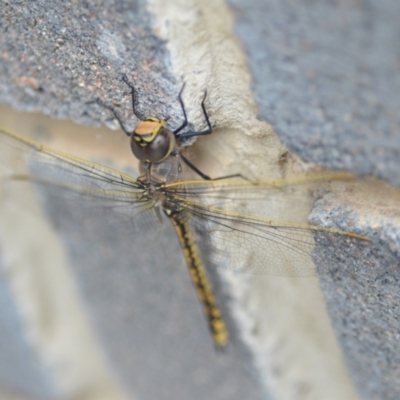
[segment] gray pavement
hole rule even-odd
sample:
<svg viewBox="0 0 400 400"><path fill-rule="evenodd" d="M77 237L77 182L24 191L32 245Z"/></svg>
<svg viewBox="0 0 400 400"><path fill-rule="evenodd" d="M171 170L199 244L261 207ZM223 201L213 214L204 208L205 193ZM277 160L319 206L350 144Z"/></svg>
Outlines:
<svg viewBox="0 0 400 400"><path fill-rule="evenodd" d="M260 116L272 124L275 131L287 146L306 160L331 169L347 169L358 175L375 175L399 186L400 154L399 118L400 96L400 51L398 46L400 6L396 0L385 0L378 3L371 1L360 2L356 1L338 2L323 1L316 3L273 0L253 0L247 1L229 0L236 16L235 30L244 45L253 78L253 91L258 103Z"/></svg>
<svg viewBox="0 0 400 400"><path fill-rule="evenodd" d="M251 1L229 0L235 12L235 30L244 45L253 79L252 88L257 101L260 116L270 122L284 143L305 160L331 169L347 169L360 176L375 175L395 185L400 185L400 122L399 118L400 94L400 53L398 44L400 9L398 2L390 0L379 2L329 2ZM355 231L372 239L372 244L344 240L336 242L321 241L317 247L316 255L321 276L321 285L334 326L344 351L348 367L361 396L366 399L397 399L400 395L398 362L400 325L399 320L400 200L399 194L375 181L357 188L359 198L348 192L336 197L336 204L330 197L322 198L312 215L312 220L326 226Z"/></svg>
<svg viewBox="0 0 400 400"><path fill-rule="evenodd" d="M44 204L52 225L65 248L70 270L85 308L108 374L127 398L160 399L178 398L247 399L270 398L270 392L281 398L321 399L304 377L306 361L295 364L289 356L274 364L274 357L286 348L285 335L302 337L301 325L311 321L305 318L297 325L285 325L283 336L268 310L261 314L251 333L255 336L265 320L269 322L268 333L279 332L256 353L246 346L234 317L230 317L234 341L223 355L215 352L171 225L164 224L153 231L132 235L132 228L118 222L108 214L49 198ZM260 118L269 122L286 146L305 160L331 169L347 168L358 175L373 174L397 186L400 182L399 98L398 5L394 0L379 2L321 3L229 0L234 16L234 29L245 50ZM199 47L199 62L187 68L184 57L179 58L185 77L178 74L168 42L161 38L163 31L176 26L165 20L154 28L158 17L149 13L145 2L114 1L106 8L97 2L73 3L54 1L43 6L42 2L9 2L0 8L0 103L19 110L40 110L54 118L68 118L83 124L115 124L110 113L89 102L99 98L116 107L129 127L134 125L128 89L120 80L124 73L137 85L141 113L169 117L173 127L180 122L180 110L176 98L183 78L204 88L201 78L207 70L212 122L218 125L214 138L207 138L210 153L222 157L225 150L244 148L242 165L250 170L255 160L268 160L269 140L247 147L251 127L257 122L241 120L255 111L246 95L229 98L228 89L247 81L246 73L227 83L227 74L218 68L225 62L233 71L242 60L223 60L227 32L222 28L218 47ZM322 225L354 230L373 239L370 243L320 237L315 255L325 298L351 377L362 399L397 399L399 395L398 345L399 319L399 195L395 190L374 182L338 190L339 195L322 194L311 219ZM1 385L12 386L43 398L68 394L72 398L85 398L85 390L75 390L45 368L44 350L24 337L18 300L10 300L6 279L0 297L6 299L1 316L4 326L16 326L17 335L5 334L0 345L17 355L11 357L25 378L19 381L4 362L0 363ZM205 3L201 12L190 14L190 6L182 9L184 33L177 37L195 36L197 45L219 39L203 32L215 24L206 20L213 5ZM237 293L221 282L217 295L229 314L231 299ZM223 152L214 146L225 127L230 132ZM57 371L71 372L60 355ZM199 34L187 21L201 21ZM194 116L195 126L202 123L200 112ZM28 361L23 367L19 360L24 356ZM293 368L301 374L289 376ZM335 398L333 393L326 393L327 399ZM236 126L227 125L226 116ZM189 99L189 112L195 107Z"/></svg>

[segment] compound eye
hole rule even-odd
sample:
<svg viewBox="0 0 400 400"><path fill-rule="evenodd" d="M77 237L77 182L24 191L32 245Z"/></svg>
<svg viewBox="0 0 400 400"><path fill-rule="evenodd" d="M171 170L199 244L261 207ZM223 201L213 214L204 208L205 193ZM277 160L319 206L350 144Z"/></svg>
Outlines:
<svg viewBox="0 0 400 400"><path fill-rule="evenodd" d="M136 140L134 136L132 136L131 141L131 148L133 153L140 161L144 161L156 163L160 162L167 158L174 148L175 146L175 138L172 132L165 128L161 128L157 134L151 142L147 143L141 143Z"/></svg>

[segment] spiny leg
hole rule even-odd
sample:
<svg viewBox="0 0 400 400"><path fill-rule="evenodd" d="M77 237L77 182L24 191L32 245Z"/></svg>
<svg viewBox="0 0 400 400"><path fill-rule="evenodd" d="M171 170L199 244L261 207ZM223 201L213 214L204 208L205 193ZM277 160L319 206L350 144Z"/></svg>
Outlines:
<svg viewBox="0 0 400 400"><path fill-rule="evenodd" d="M207 92L205 91L201 106L207 123L208 129L204 131L197 132L195 131L191 131L180 134L179 133L183 128L187 126L188 123L187 116L184 105L181 95L185 86L185 82L179 94L179 101L181 105L184 117L184 121L182 125L174 131L175 135L180 138L187 138L201 135L210 134L212 131L212 129L204 104L207 94ZM190 168L195 172L202 178L206 180L211 180L211 178L207 175L202 172L184 156L180 154L182 159L189 168Z"/></svg>
<svg viewBox="0 0 400 400"><path fill-rule="evenodd" d="M213 132L212 131L212 127L209 119L208 116L206 108L204 104L205 101L207 96L207 90L206 92L205 90L203 99L201 103L201 107L203 111L204 117L206 121L207 125L207 129L203 131L190 131L182 133L178 135L176 134L182 129L187 125L186 111L181 98L179 100L182 106L182 110L184 114L185 118L185 125L181 126L175 131L174 132L176 136L180 139L185 138L190 138L196 136L208 135Z"/></svg>
<svg viewBox="0 0 400 400"><path fill-rule="evenodd" d="M211 177L205 174L201 171L192 163L181 153L180 152L180 156L182 160L185 164L202 178L202 179L207 180L211 180Z"/></svg>
<svg viewBox="0 0 400 400"><path fill-rule="evenodd" d="M96 99L98 100L91 102L91 103L95 102L104 108L105 108L112 112L112 113L114 117L118 122L121 128L125 133L126 135L130 137L132 133L131 131L127 130L119 115L117 113L115 109L102 101L100 99Z"/></svg>
<svg viewBox="0 0 400 400"><path fill-rule="evenodd" d="M203 179L206 180L219 180L237 178L241 178L245 180L249 181L249 179L243 175L239 173L227 175L216 178L212 178L201 171L192 163L182 154L180 154L180 156L183 162L196 173Z"/></svg>
<svg viewBox="0 0 400 400"><path fill-rule="evenodd" d="M213 133L212 132L212 127L204 104L207 96L207 91L204 92L204 96L201 105L203 112L207 125L207 129L203 131L191 131L185 132L181 134L177 134L187 125L187 117L183 101L182 102L181 94L183 90L184 86L183 86L179 95L179 100L181 104L185 120L183 124L177 129L173 132L179 139L184 138L188 138L192 137L205 135Z"/></svg>
<svg viewBox="0 0 400 400"><path fill-rule="evenodd" d="M129 82L126 76L127 75L123 75L122 79L127 86L131 89L131 96L132 106L132 110L135 116L141 121L145 119L136 109L135 104L135 89L133 85Z"/></svg>
<svg viewBox="0 0 400 400"><path fill-rule="evenodd" d="M180 127L173 131L176 136L180 131L186 127L188 123L187 116L182 98L182 93L185 87L185 83L184 83L179 93L178 98L179 101L181 105L182 110L184 117L184 121Z"/></svg>
<svg viewBox="0 0 400 400"><path fill-rule="evenodd" d="M122 130L124 131L127 136L131 136L132 132L125 128L124 123L123 124L122 120L114 108L100 100L101 99L97 99L95 102L97 103L104 108L105 108L112 112L112 113L114 117L118 122ZM135 108L135 90L134 86L130 84L126 76L127 75L123 75L122 79L128 86L131 90L132 108L134 114L139 120L143 120L144 118L139 114Z"/></svg>

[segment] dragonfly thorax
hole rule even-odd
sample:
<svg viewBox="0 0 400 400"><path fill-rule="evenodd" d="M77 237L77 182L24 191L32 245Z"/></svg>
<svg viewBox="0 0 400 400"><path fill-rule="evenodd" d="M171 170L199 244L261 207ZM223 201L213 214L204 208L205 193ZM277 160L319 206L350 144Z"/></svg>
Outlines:
<svg viewBox="0 0 400 400"><path fill-rule="evenodd" d="M156 163L145 161L141 161L139 164L139 176L138 181L139 181L149 187L151 186L156 187L170 183L178 182L181 178L182 166L181 168L180 157L179 152L174 151L165 159L161 162Z"/></svg>
<svg viewBox="0 0 400 400"><path fill-rule="evenodd" d="M149 117L142 121L140 121L133 132L131 139L131 148L134 155L141 161L152 163L159 163L166 159L172 152L176 146L175 136L173 132L167 128L166 123L164 120L153 117Z"/></svg>

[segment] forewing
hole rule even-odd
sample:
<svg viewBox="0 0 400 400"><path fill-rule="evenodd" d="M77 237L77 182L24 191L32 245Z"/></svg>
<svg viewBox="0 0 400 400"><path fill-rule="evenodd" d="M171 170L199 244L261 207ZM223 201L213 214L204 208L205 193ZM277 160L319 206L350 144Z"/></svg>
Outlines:
<svg viewBox="0 0 400 400"><path fill-rule="evenodd" d="M3 174L3 183L25 182L34 184L41 187L48 196L64 201L72 202L75 207L88 207L99 212L99 215L111 212L121 217L118 223L123 222L122 226L128 226L136 223L140 225L152 223L153 218L145 212L153 207L153 202L143 196L144 188L142 184L129 175L100 164L94 163L53 149L28 138L0 129L0 153L2 169L7 171Z"/></svg>
<svg viewBox="0 0 400 400"><path fill-rule="evenodd" d="M227 181L221 182L187 182L184 189L177 190L176 186L171 187L180 198L205 249L210 256L214 264L230 270L256 274L266 274L282 276L312 276L316 274L312 256L314 245L314 232L320 232L332 235L341 235L358 236L341 231L314 226L308 223L307 218L311 209L314 191L321 187L320 183L332 179L348 179L350 175L338 174L321 174L306 178L268 182Z"/></svg>

